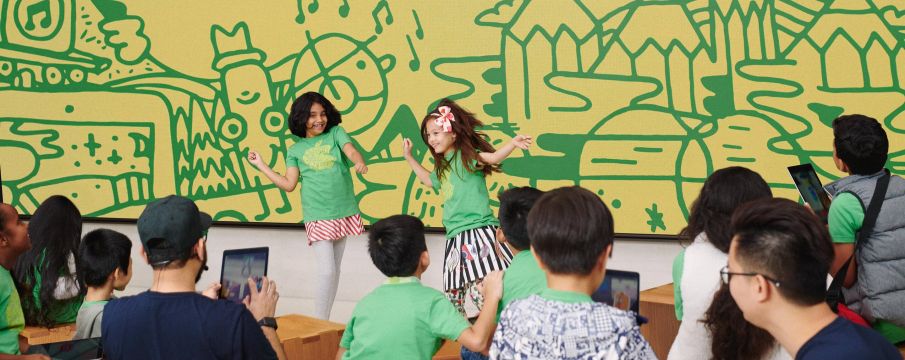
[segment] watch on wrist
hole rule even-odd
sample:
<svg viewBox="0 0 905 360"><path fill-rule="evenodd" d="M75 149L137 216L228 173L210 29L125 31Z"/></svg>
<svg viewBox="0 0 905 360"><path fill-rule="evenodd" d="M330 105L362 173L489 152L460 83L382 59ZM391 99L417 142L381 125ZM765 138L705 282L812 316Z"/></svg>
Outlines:
<svg viewBox="0 0 905 360"><path fill-rule="evenodd" d="M269 327L275 330L278 328L277 323L274 317L263 317L262 319L257 322L261 326Z"/></svg>

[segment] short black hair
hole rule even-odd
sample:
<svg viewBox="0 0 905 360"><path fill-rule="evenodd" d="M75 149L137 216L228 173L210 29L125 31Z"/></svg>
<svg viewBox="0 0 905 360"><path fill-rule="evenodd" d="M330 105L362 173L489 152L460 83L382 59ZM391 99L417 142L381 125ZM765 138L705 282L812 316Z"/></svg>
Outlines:
<svg viewBox="0 0 905 360"><path fill-rule="evenodd" d="M834 145L837 157L845 162L852 174L861 175L870 175L878 172L883 169L887 160L889 144L887 134L881 125L876 119L860 114L842 115L832 121L832 125L834 137Z"/></svg>
<svg viewBox="0 0 905 360"><path fill-rule="evenodd" d="M391 277L410 276L414 274L418 267L421 254L427 250L424 232L424 226L420 219L409 215L394 215L374 223L371 227L368 238L368 251L374 264L384 275Z"/></svg>
<svg viewBox="0 0 905 360"><path fill-rule="evenodd" d="M544 193L544 192L535 188L526 186L526 187L511 188L499 194L499 213L500 226L503 233L506 237L507 242L513 246L517 250L522 251L530 248L530 243L527 228L527 220L528 214L534 204Z"/></svg>
<svg viewBox="0 0 905 360"><path fill-rule="evenodd" d="M817 304L824 301L826 292L826 279L834 254L831 239L826 227L813 212L791 200L779 198L772 198L752 201L737 209L733 216L731 225L734 236L736 258L746 270L760 273L779 281L778 292L792 303L808 306Z"/></svg>
<svg viewBox="0 0 905 360"><path fill-rule="evenodd" d="M328 118L328 120L323 132L324 133L328 132L331 128L341 123L342 121L341 115L332 103L325 97L319 93L315 92L306 92L298 97L291 105L288 124L291 133L302 138L306 138L307 128L307 124L309 117L311 108L314 103L318 103L323 106Z"/></svg>
<svg viewBox="0 0 905 360"><path fill-rule="evenodd" d="M97 229L86 234L81 241L78 251L78 259L80 263L78 277L81 282L88 286L101 286L105 284L108 278L117 268L121 269L124 273L128 273L132 243L126 235L109 229Z"/></svg>
<svg viewBox="0 0 905 360"><path fill-rule="evenodd" d="M548 192L538 199L528 215L528 234L534 251L549 271L556 274L569 274L586 275L591 273L599 257L614 240L613 218L608 208L597 195L581 187L574 186L559 188Z"/></svg>

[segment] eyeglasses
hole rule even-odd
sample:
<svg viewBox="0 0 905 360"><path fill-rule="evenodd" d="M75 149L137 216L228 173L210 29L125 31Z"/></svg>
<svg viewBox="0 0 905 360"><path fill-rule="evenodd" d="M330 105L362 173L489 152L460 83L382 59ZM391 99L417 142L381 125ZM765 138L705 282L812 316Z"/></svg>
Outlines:
<svg viewBox="0 0 905 360"><path fill-rule="evenodd" d="M728 266L723 267L720 271L721 279L723 284L729 284L731 277L735 275L740 276L761 276L777 287L780 287L781 282L766 275L758 273L750 272L743 273L739 272L730 272Z"/></svg>

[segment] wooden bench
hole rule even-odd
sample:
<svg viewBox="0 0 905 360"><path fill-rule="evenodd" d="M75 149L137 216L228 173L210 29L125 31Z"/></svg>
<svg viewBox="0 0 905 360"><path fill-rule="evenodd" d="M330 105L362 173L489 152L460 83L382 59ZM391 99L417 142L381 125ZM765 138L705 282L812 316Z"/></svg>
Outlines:
<svg viewBox="0 0 905 360"><path fill-rule="evenodd" d="M639 313L650 321L646 324L641 326L641 333L647 339L655 353L659 359L666 359L672 344L678 333L680 323L675 316L673 287L672 283L664 285L640 292Z"/></svg>
<svg viewBox="0 0 905 360"><path fill-rule="evenodd" d="M76 327L75 323L61 325L51 328L28 326L19 334L20 338L25 341L28 345L37 345L70 340L74 337L76 331Z"/></svg>

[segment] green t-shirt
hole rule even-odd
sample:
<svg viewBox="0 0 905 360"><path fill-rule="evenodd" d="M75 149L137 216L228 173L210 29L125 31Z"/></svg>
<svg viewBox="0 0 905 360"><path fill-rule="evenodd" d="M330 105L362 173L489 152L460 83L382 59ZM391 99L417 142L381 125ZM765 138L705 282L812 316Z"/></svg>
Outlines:
<svg viewBox="0 0 905 360"><path fill-rule="evenodd" d="M682 249L673 261L672 276L674 281L673 285L674 291L674 307L677 320L682 321L684 313L684 307L681 292L681 281L684 268L684 261L685 249Z"/></svg>
<svg viewBox="0 0 905 360"><path fill-rule="evenodd" d="M484 175L480 172L469 172L459 158L459 151L445 157L450 163L449 169L444 173L444 178L439 180L436 169L431 175L432 187L443 197L443 224L446 229L446 238L452 238L463 231L490 225L499 225L498 220L494 216L490 207L490 200ZM478 161L474 161L471 165L476 165Z"/></svg>
<svg viewBox="0 0 905 360"><path fill-rule="evenodd" d="M538 294L542 298L551 301L555 301L565 303L589 303L593 301L590 295L571 291L563 291L546 288Z"/></svg>
<svg viewBox="0 0 905 360"><path fill-rule="evenodd" d="M84 295L77 295L69 299L56 300L52 305L48 318L55 324L66 324L75 322L80 308L84 299ZM44 258L46 254L46 248L41 254L38 262L34 270L35 283L33 287L33 299L36 309L40 310L44 305L40 298L40 294L42 287L42 276L39 269L43 267ZM65 267L59 271L59 276L72 276Z"/></svg>
<svg viewBox="0 0 905 360"><path fill-rule="evenodd" d="M537 294L547 288L546 274L539 266L535 258L530 250L523 250L514 256L510 265L504 272L503 285L503 293L497 313L497 320L506 306L513 301Z"/></svg>
<svg viewBox="0 0 905 360"><path fill-rule="evenodd" d="M338 219L354 215L360 212L353 188L351 175L349 169L350 163L342 151L343 146L351 142L349 135L339 126L334 126L328 131L312 138L302 138L295 144L288 149L286 157L286 166L299 168L300 174L300 181L302 185L302 198L304 222Z"/></svg>
<svg viewBox="0 0 905 360"><path fill-rule="evenodd" d="M834 243L845 244L855 244L858 232L861 228L865 215L865 210L857 196L851 193L843 192L835 197L832 202L829 210L828 221L829 232ZM887 321L883 320L878 320L871 325L877 331L893 344L905 341L905 329Z"/></svg>
<svg viewBox="0 0 905 360"><path fill-rule="evenodd" d="M19 297L11 275L7 269L0 267L0 353L7 354L19 354L19 333L25 328L25 322Z"/></svg>
<svg viewBox="0 0 905 360"><path fill-rule="evenodd" d="M456 340L470 325L456 310L443 293L435 289L423 286L415 276L405 278L391 278L360 300L355 308L341 340L340 346L347 349L342 359L430 359L442 344L442 339Z"/></svg>

